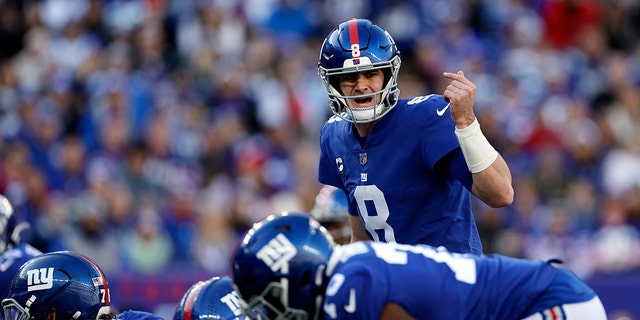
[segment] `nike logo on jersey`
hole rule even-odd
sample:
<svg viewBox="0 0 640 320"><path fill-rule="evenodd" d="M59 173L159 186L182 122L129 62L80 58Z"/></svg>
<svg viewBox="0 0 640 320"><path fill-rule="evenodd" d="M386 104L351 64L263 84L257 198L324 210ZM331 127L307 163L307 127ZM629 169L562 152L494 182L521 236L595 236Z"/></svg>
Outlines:
<svg viewBox="0 0 640 320"><path fill-rule="evenodd" d="M442 109L436 109L436 112L438 116L442 116L448 108L449 108L450 104L448 104Z"/></svg>
<svg viewBox="0 0 640 320"><path fill-rule="evenodd" d="M350 291L349 302L349 304L344 307L345 311L346 311L349 313L354 313L356 310L355 291L356 290L352 288Z"/></svg>

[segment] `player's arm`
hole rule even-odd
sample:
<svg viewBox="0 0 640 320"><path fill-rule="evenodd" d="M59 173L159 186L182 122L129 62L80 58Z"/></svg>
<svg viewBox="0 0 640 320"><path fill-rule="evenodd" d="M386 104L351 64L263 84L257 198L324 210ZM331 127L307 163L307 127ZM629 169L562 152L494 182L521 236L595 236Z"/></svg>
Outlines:
<svg viewBox="0 0 640 320"><path fill-rule="evenodd" d="M513 202L514 193L512 185L512 179L510 171L505 161L488 141L481 131L478 121L473 110L476 91L476 86L464 76L462 70L457 73L444 72L444 76L452 81L446 89L443 95L450 104L450 111L452 119L456 125L456 134L468 167L472 174L473 183L471 192L488 205L494 207L501 207L509 205Z"/></svg>
<svg viewBox="0 0 640 320"><path fill-rule="evenodd" d="M379 320L413 320L414 318L405 311L400 305L390 302L385 304L381 313Z"/></svg>
<svg viewBox="0 0 640 320"><path fill-rule="evenodd" d="M488 205L492 207L502 207L510 205L513 201L514 195L514 191L511 182L511 173L504 159L498 154L496 160L488 167L484 170L480 172L472 174L473 180L472 193Z"/></svg>
<svg viewBox="0 0 640 320"><path fill-rule="evenodd" d="M351 231L352 231L351 236L351 243L359 241L362 241L371 240L367 234L365 230L365 228L362 222L359 217L360 216L351 216L349 217L350 221Z"/></svg>

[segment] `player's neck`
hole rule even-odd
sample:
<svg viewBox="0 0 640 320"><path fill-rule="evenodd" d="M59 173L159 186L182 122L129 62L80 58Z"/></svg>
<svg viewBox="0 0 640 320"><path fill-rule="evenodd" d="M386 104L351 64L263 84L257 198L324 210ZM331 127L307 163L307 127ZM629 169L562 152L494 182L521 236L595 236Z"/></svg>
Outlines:
<svg viewBox="0 0 640 320"><path fill-rule="evenodd" d="M366 138L372 131L374 127L377 123L380 120L377 120L372 122L366 123L354 123L354 126L356 130L354 132L361 138Z"/></svg>

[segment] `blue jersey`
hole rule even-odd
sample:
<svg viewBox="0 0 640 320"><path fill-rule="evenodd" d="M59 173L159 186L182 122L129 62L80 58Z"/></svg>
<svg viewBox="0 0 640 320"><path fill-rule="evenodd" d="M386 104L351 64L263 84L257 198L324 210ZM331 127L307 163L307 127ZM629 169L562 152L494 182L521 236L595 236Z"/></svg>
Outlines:
<svg viewBox="0 0 640 320"><path fill-rule="evenodd" d="M329 119L322 128L320 138L320 156L318 176L319 182L343 189L349 197L349 210L351 215L359 215L368 234L375 241L444 246L454 252L482 254L482 249L470 202L471 174L464 161L457 162L457 167L436 166L444 158L461 151L455 132L455 124L451 118L448 105L440 94L408 99L400 99L396 107L382 118L362 143L356 135L352 124L335 116Z"/></svg>
<svg viewBox="0 0 640 320"><path fill-rule="evenodd" d="M142 311L129 310L119 314L116 316L116 320L164 320L163 318L148 312Z"/></svg>
<svg viewBox="0 0 640 320"><path fill-rule="evenodd" d="M416 319L519 319L557 305L587 301L595 297L595 292L568 270L553 267L548 262L519 259L498 255L487 255L483 256L453 253L424 245L413 246L394 243L368 242L355 243L338 248L331 257L328 268L331 277L325 293L324 307L325 319L379 319L383 306L388 302L397 303Z"/></svg>
<svg viewBox="0 0 640 320"><path fill-rule="evenodd" d="M33 257L42 254L42 252L28 244L24 243L21 243L11 249L4 252L0 257L0 301L8 296L12 281L14 276L23 264ZM0 320L3 316L0 312Z"/></svg>

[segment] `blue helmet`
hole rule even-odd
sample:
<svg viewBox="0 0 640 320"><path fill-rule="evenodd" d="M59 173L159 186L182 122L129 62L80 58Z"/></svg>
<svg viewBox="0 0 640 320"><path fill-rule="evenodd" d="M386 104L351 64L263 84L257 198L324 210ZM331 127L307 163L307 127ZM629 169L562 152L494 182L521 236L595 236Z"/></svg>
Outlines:
<svg viewBox="0 0 640 320"><path fill-rule="evenodd" d="M326 281L325 268L335 245L325 228L309 214L282 212L267 217L254 225L243 238L233 257L233 282L245 309L257 311L263 319L318 319L322 312L322 301Z"/></svg>
<svg viewBox="0 0 640 320"><path fill-rule="evenodd" d="M13 207L7 198L0 194L0 254L10 248L10 236L15 225L15 220L16 220Z"/></svg>
<svg viewBox="0 0 640 320"><path fill-rule="evenodd" d="M97 265L84 255L68 251L59 251L43 254L35 257L23 264L13 279L8 298L4 299L2 303L6 320L48 319L48 315L55 313L55 319L100 319L110 317L110 296L108 284L103 272Z"/></svg>
<svg viewBox="0 0 640 320"><path fill-rule="evenodd" d="M249 319L244 315L240 305L238 296L233 287L232 282L230 277L226 276L224 277L214 277L206 281L199 281L189 288L185 293L176 308L173 320L217 319L224 320L238 320Z"/></svg>
<svg viewBox="0 0 640 320"><path fill-rule="evenodd" d="M318 72L325 85L329 97L330 107L333 113L346 121L358 123L365 123L374 121L381 118L397 104L399 93L397 79L401 61L399 53L394 41L388 32L369 20L365 19L352 19L341 23L324 40L320 54L318 66ZM344 74L364 71L382 68L385 76L384 86L381 91L359 96L347 97L341 91L339 85L339 76ZM374 97L373 107L365 108L351 108L347 98L363 98L366 97Z"/></svg>
<svg viewBox="0 0 640 320"><path fill-rule="evenodd" d="M349 222L348 201L346 194L340 189L329 185L325 185L319 191L315 199L314 205L311 211L311 215L321 223L330 233L336 242L343 244L349 242L351 235L351 230Z"/></svg>
<svg viewBox="0 0 640 320"><path fill-rule="evenodd" d="M348 203L345 193L341 189L328 185L326 185L321 188L316 197L313 208L311 212L312 216L317 219L320 223L331 222L341 222L349 220Z"/></svg>
<svg viewBox="0 0 640 320"><path fill-rule="evenodd" d="M10 249L21 241L21 238L24 232L30 228L29 223L25 221L20 221L15 213L12 205L6 197L0 194L0 253Z"/></svg>

